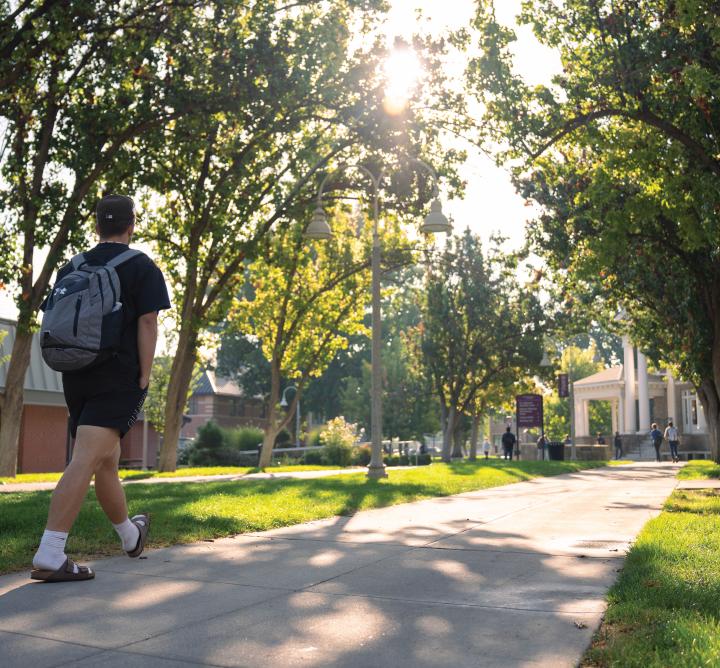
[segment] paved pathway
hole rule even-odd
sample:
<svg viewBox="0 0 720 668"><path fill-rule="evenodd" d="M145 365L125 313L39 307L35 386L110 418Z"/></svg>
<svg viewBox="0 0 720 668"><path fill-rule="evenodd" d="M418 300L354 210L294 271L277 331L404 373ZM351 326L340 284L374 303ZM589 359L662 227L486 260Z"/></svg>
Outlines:
<svg viewBox="0 0 720 668"><path fill-rule="evenodd" d="M67 666L107 668L217 666L284 668L291 666L360 668L437 668L544 666L555 668L574 666L587 646L605 608L604 596L622 566L623 554L644 523L656 514L675 485L676 466L643 463L588 471L370 511L252 535L149 551L145 559L110 558L96 562L97 578L89 583L33 584L24 573L0 577L0 649L4 668Z"/></svg>

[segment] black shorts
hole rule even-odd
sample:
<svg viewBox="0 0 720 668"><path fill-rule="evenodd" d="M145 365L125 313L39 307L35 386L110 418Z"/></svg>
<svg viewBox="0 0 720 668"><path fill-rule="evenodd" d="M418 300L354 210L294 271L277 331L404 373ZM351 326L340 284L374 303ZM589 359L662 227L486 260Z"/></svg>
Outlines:
<svg viewBox="0 0 720 668"><path fill-rule="evenodd" d="M104 427L118 430L121 439L129 431L136 421L147 395L147 388L141 389L134 381L119 381L113 390L98 388L97 384L81 377L67 374L63 377L64 393L70 416L70 429L72 437L76 437L77 427L83 425Z"/></svg>

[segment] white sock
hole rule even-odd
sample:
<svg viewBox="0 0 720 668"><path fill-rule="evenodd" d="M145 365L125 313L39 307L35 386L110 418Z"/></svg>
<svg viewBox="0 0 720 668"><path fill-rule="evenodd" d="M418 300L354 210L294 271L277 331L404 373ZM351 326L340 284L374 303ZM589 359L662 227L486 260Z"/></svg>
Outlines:
<svg viewBox="0 0 720 668"><path fill-rule="evenodd" d="M66 559L65 550L68 533L55 531L45 530L41 539L40 545L33 559L33 567L37 569L55 571L63 565Z"/></svg>
<svg viewBox="0 0 720 668"><path fill-rule="evenodd" d="M119 524L113 524L113 525L121 540L123 550L130 551L136 547L139 537L139 530L137 526L131 522L129 518L126 518L126 520Z"/></svg>

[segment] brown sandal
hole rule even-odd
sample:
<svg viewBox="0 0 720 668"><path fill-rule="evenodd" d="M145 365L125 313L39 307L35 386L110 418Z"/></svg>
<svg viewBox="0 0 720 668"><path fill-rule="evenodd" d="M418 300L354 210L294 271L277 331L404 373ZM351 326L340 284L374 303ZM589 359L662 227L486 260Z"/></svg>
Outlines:
<svg viewBox="0 0 720 668"><path fill-rule="evenodd" d="M96 575L89 567L77 565L73 560L68 557L62 566L55 571L39 569L33 569L31 572L31 579L47 582L54 582L77 581L93 579Z"/></svg>
<svg viewBox="0 0 720 668"><path fill-rule="evenodd" d="M134 558L139 557L143 552L150 524L150 515L149 514L138 514L129 519L139 529L139 535L137 543L135 547L132 551L127 551L126 553L129 557Z"/></svg>

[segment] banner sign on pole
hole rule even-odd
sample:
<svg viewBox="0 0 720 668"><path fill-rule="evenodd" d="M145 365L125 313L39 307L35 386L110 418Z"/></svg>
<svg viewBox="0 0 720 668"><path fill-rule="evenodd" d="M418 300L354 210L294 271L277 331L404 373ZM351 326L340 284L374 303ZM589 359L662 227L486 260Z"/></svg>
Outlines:
<svg viewBox="0 0 720 668"><path fill-rule="evenodd" d="M516 405L517 429L538 427L543 429L543 397L539 394L525 394L516 396Z"/></svg>
<svg viewBox="0 0 720 668"><path fill-rule="evenodd" d="M569 396L569 378L567 373L561 373L558 377L558 393L559 397L564 398Z"/></svg>

